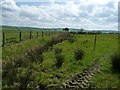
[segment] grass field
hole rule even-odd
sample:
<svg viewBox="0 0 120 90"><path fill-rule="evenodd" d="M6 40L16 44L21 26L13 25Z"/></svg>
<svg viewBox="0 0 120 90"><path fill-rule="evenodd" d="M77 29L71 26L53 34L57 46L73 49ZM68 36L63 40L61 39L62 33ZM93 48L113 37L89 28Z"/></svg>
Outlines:
<svg viewBox="0 0 120 90"><path fill-rule="evenodd" d="M13 44L23 41L31 39L35 39L39 37L40 38L42 38L46 36L55 36L56 33L51 30L47 29L32 28L23 27L25 28L21 27L20 28L16 27L4 27L6 26L2 27L2 32L4 35L3 39L4 41L4 46L12 45Z"/></svg>
<svg viewBox="0 0 120 90"><path fill-rule="evenodd" d="M118 35L116 34L98 34L96 40L96 47L94 51L94 45L95 35L93 34L72 34L68 33L69 35L64 34L64 33L59 36L60 33L57 33L57 34L49 36L40 37L38 38L34 38L30 40L28 40L8 46L2 47L3 77L3 87L6 88L11 88L9 87L16 88L35 88L39 84L40 88L45 87L58 87L62 86L64 82L68 81L76 75L84 71L85 68L93 62L96 58L101 57L104 55L105 59L103 60L98 61L98 64L102 64L102 65L99 69L99 73L95 73L93 77L89 80L89 82L92 87L103 88L118 88L120 85L120 74L116 73L113 73L111 67L112 67L111 60L111 55L118 51ZM76 59L75 57L75 53L78 49L83 51L83 55L81 59ZM38 52L43 49L41 48L45 48L43 52ZM26 52L28 56L25 56ZM56 38L56 43L55 41Z"/></svg>

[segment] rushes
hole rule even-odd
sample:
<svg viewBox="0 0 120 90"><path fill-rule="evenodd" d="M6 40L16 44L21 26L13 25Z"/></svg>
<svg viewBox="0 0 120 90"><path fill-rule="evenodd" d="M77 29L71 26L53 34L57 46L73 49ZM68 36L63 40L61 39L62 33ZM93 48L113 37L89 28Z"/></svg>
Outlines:
<svg viewBox="0 0 120 90"><path fill-rule="evenodd" d="M56 56L55 54L56 61L56 65L55 63L56 67L56 68L60 68L62 65L64 61L64 59L63 55L59 54L57 54Z"/></svg>
<svg viewBox="0 0 120 90"><path fill-rule="evenodd" d="M82 59L84 55L84 51L80 49L77 49L74 53L76 61L77 60L81 60Z"/></svg>
<svg viewBox="0 0 120 90"><path fill-rule="evenodd" d="M8 61L7 63L3 63L3 66L2 77L4 81L3 83L2 81L2 84L3 86L7 85L7 88L11 87L19 89L22 88L27 88L27 86L33 79L33 73L31 67L32 66L24 67L19 67L18 62L16 61Z"/></svg>
<svg viewBox="0 0 120 90"><path fill-rule="evenodd" d="M64 61L64 58L62 54L61 56L62 49L57 47L57 48L54 49L56 62L55 64L56 68L60 68L62 65Z"/></svg>
<svg viewBox="0 0 120 90"><path fill-rule="evenodd" d="M62 51L62 49L60 48L55 48L54 50L55 54L60 54Z"/></svg>
<svg viewBox="0 0 120 90"><path fill-rule="evenodd" d="M30 83L32 82L34 78L34 74L32 65L33 63L37 63L39 64L43 62L43 52L49 49L49 47L51 47L56 44L62 42L63 40L67 40L69 36L69 34L65 33L66 34L62 34L56 37L51 39L51 40L47 42L42 46L38 46L31 49L26 52L25 55L19 57L14 59L9 59L9 61L3 62L3 70L2 72L4 82L3 80L2 84L4 89L4 87L9 88L9 87L13 88L18 88L18 89L30 87L32 87L28 85L34 85ZM62 49L58 49L54 52L56 52L56 57L55 55L56 60L56 64L55 64L57 68L60 68L62 66L64 58L60 53L62 52Z"/></svg>
<svg viewBox="0 0 120 90"><path fill-rule="evenodd" d="M112 68L113 72L115 72L120 73L120 55L117 53L115 53L112 57L111 55L112 64Z"/></svg>

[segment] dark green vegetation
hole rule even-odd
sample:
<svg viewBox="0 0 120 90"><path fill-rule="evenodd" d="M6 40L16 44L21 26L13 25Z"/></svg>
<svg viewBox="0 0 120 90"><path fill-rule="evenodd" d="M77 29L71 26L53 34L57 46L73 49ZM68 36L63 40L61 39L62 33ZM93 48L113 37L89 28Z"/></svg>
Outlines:
<svg viewBox="0 0 120 90"><path fill-rule="evenodd" d="M82 59L84 55L84 51L80 49L79 49L74 52L75 56L75 59L78 60Z"/></svg>
<svg viewBox="0 0 120 90"><path fill-rule="evenodd" d="M112 56L111 55L112 62L112 66L113 72L117 72L120 73L120 54L116 53Z"/></svg>
<svg viewBox="0 0 120 90"><path fill-rule="evenodd" d="M113 73L112 69L112 65L111 54L114 54L115 50L116 52L118 48L118 43L117 38L118 40L118 35L116 34L101 34L97 35L96 48L94 52L94 41L95 35L80 34L60 33L56 33L56 35L46 36L45 37L28 40L15 44L8 46L2 48L3 52L3 73L3 88L11 88L9 87L16 88L35 88L38 84L40 88L55 87L59 87L63 84L62 83L71 78L76 74L81 72L97 58L100 57L105 56L105 60L101 60L98 62L103 64L100 68L100 73L98 73L93 77L91 78L91 82L90 82L93 87L105 88L107 87L108 88L119 87L120 80L119 75L118 73Z"/></svg>

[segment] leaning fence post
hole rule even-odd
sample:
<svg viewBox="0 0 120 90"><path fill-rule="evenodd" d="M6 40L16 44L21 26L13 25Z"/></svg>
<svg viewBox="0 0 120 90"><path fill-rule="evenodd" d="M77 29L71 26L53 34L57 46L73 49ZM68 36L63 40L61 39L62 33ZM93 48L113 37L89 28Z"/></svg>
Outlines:
<svg viewBox="0 0 120 90"><path fill-rule="evenodd" d="M30 39L32 39L32 32L30 30Z"/></svg>
<svg viewBox="0 0 120 90"><path fill-rule="evenodd" d="M49 37L51 33L49 30Z"/></svg>
<svg viewBox="0 0 120 90"><path fill-rule="evenodd" d="M44 34L42 30L42 38Z"/></svg>
<svg viewBox="0 0 120 90"><path fill-rule="evenodd" d="M22 36L20 31L19 39L20 43L22 40Z"/></svg>
<svg viewBox="0 0 120 90"><path fill-rule="evenodd" d="M37 39L38 37L38 31L37 33Z"/></svg>
<svg viewBox="0 0 120 90"><path fill-rule="evenodd" d="M94 45L94 50L95 52L96 44L97 34L95 34Z"/></svg>
<svg viewBox="0 0 120 90"><path fill-rule="evenodd" d="M2 46L6 45L5 44L5 33L3 31L3 41Z"/></svg>
<svg viewBox="0 0 120 90"><path fill-rule="evenodd" d="M46 32L46 37L47 35L47 30Z"/></svg>

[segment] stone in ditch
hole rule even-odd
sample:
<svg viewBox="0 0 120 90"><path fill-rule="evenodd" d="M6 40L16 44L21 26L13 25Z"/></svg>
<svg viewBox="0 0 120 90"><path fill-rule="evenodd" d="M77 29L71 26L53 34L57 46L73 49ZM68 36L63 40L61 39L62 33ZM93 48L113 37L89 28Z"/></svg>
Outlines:
<svg viewBox="0 0 120 90"><path fill-rule="evenodd" d="M72 87L73 84L70 80L69 85L71 85Z"/></svg>
<svg viewBox="0 0 120 90"><path fill-rule="evenodd" d="M99 69L98 70L98 71L96 72L101 73Z"/></svg>
<svg viewBox="0 0 120 90"><path fill-rule="evenodd" d="M76 76L79 78L82 76L78 75Z"/></svg>
<svg viewBox="0 0 120 90"><path fill-rule="evenodd" d="M82 82L83 87L85 87L87 84L84 82Z"/></svg>
<svg viewBox="0 0 120 90"><path fill-rule="evenodd" d="M91 76L92 76L95 74L91 73L90 72Z"/></svg>
<svg viewBox="0 0 120 90"><path fill-rule="evenodd" d="M83 81L79 79L75 80L79 83Z"/></svg>
<svg viewBox="0 0 120 90"><path fill-rule="evenodd" d="M84 74L86 73L81 73L82 76L86 75Z"/></svg>
<svg viewBox="0 0 120 90"><path fill-rule="evenodd" d="M86 79L83 81L86 83L88 83L88 80Z"/></svg>
<svg viewBox="0 0 120 90"><path fill-rule="evenodd" d="M64 86L68 85L64 82L61 84Z"/></svg>
<svg viewBox="0 0 120 90"><path fill-rule="evenodd" d="M84 88L84 87L81 83L79 86L80 88Z"/></svg>

